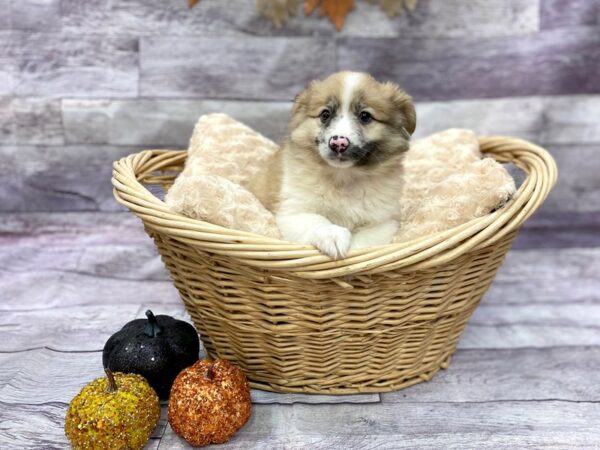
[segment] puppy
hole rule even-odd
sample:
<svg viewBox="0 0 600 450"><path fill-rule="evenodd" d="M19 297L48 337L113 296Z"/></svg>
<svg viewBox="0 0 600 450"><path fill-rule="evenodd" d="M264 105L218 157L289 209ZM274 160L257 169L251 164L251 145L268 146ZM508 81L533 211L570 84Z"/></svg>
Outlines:
<svg viewBox="0 0 600 450"><path fill-rule="evenodd" d="M289 126L289 135L281 151L282 165L280 201L276 219L284 239L314 245L323 253L335 259L345 257L350 249L390 243L399 225L392 217L398 212L403 154L408 150L410 137L416 126L415 110L410 96L393 83L381 83L365 73L339 72L321 81L313 81L305 91L296 97Z"/></svg>

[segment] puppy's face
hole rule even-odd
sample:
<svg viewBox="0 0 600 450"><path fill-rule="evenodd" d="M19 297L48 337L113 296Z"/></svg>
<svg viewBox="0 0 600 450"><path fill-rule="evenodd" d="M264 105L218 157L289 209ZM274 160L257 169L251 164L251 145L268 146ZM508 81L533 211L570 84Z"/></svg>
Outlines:
<svg viewBox="0 0 600 450"><path fill-rule="evenodd" d="M394 160L408 149L409 139L415 128L416 121L415 112L411 97L393 83L380 83L367 74L352 72L339 72L322 81L312 82L307 89L296 98L290 123L290 141L293 145L291 151L303 153L295 156L306 158L341 169L352 167L373 168Z"/></svg>

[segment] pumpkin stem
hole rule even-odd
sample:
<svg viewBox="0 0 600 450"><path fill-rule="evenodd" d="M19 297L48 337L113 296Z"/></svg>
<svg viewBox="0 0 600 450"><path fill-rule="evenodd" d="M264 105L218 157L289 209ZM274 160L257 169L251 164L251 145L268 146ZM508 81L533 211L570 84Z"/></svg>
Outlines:
<svg viewBox="0 0 600 450"><path fill-rule="evenodd" d="M148 318L148 322L145 327L144 333L151 337L155 337L159 334L162 333L163 329L158 323L156 318L151 310L147 310L145 314Z"/></svg>
<svg viewBox="0 0 600 450"><path fill-rule="evenodd" d="M118 389L115 378L113 372L108 368L104 368L105 372L108 379L108 388L107 390L109 393L116 392Z"/></svg>
<svg viewBox="0 0 600 450"><path fill-rule="evenodd" d="M215 362L212 362L208 367L204 375L204 378L208 380L213 380L215 376L214 368Z"/></svg>

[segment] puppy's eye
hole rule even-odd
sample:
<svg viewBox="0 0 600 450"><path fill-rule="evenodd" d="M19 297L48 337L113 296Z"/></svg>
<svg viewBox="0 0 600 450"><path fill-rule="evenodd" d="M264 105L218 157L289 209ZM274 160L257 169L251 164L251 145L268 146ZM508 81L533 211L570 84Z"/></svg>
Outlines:
<svg viewBox="0 0 600 450"><path fill-rule="evenodd" d="M325 109L320 114L320 119L322 123L326 123L330 118L331 117L331 113L329 110Z"/></svg>
<svg viewBox="0 0 600 450"><path fill-rule="evenodd" d="M365 111L364 111L359 114L359 118L362 123L365 124L369 123L372 119L372 115L369 113Z"/></svg>

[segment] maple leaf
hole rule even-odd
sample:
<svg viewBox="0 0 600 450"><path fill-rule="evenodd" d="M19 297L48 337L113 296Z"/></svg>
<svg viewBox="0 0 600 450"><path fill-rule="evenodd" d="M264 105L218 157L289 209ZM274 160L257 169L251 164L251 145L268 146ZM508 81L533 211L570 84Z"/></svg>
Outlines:
<svg viewBox="0 0 600 450"><path fill-rule="evenodd" d="M188 0L188 6L189 8L193 8L199 1L200 0Z"/></svg>
<svg viewBox="0 0 600 450"><path fill-rule="evenodd" d="M305 7L305 12L308 16L314 11L317 5L319 5L319 15L324 16L328 16L330 20L335 26L338 31L342 28L346 17L349 11L353 9L354 4L354 0L306 0Z"/></svg>

